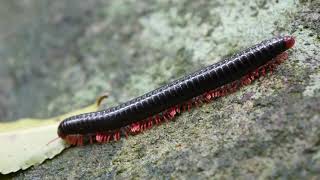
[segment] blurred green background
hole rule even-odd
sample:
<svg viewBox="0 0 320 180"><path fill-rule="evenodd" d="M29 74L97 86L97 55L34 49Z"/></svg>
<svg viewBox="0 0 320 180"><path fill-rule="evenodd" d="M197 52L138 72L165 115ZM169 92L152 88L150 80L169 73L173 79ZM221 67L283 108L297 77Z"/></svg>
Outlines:
<svg viewBox="0 0 320 180"><path fill-rule="evenodd" d="M59 106L81 106L76 102L70 102L78 89L89 88L83 84L87 77L86 72L82 72L84 68L81 64L83 60L83 55L80 51L81 39L85 38L87 31L94 22L99 19L100 14L99 1L80 1L76 0L64 1L54 1L46 0L42 1L30 0L0 1L0 100L0 121L8 120L26 117L47 117L68 111L71 107L59 108ZM83 97L85 102L80 105L94 101L95 96L90 97ZM104 85L90 88L101 88L94 92L96 93L103 90Z"/></svg>

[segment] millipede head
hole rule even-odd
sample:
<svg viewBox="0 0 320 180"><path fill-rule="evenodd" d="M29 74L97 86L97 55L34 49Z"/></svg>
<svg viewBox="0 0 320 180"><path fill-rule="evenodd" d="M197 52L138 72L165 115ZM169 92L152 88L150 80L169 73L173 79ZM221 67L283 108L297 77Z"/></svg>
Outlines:
<svg viewBox="0 0 320 180"><path fill-rule="evenodd" d="M59 125L57 133L60 138L65 139L66 137L66 136L62 131Z"/></svg>

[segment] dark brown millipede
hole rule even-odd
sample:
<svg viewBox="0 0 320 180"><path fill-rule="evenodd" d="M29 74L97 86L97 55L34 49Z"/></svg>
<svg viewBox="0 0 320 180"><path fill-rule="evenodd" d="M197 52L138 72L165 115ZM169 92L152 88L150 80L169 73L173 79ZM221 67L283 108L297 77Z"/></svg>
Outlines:
<svg viewBox="0 0 320 180"><path fill-rule="evenodd" d="M58 136L64 139L70 144L77 145L81 145L85 142L108 142L112 140L119 140L121 135L135 134L150 128L155 124L159 124L172 119L179 113L204 102L208 102L218 97L224 96L235 91L242 86L250 84L253 80L273 70L276 66L284 61L288 57L285 51L294 46L295 41L292 36L279 36L262 42L236 54L219 62L204 68L136 98L116 106L100 111L82 114L70 117L62 121L58 128Z"/></svg>

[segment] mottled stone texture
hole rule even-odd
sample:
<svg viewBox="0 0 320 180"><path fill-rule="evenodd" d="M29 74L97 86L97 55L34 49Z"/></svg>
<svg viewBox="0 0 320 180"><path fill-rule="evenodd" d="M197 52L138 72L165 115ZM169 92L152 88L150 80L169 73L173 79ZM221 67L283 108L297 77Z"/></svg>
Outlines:
<svg viewBox="0 0 320 180"><path fill-rule="evenodd" d="M23 9L30 2L35 10L20 23L15 25L15 32L1 37L2 59L5 68L1 80L9 85L0 88L1 119L9 119L28 116L43 117L61 113L90 104L102 91L108 91L112 95L105 102L107 106L115 105L153 89L187 73L219 60L259 41L280 34L293 34L296 38L296 45L289 53L289 59L272 74L262 78L233 94L183 114L170 123L156 127L144 133L113 143L70 148L55 158L40 165L12 175L19 179L46 179L65 178L105 179L109 178L122 179L132 178L139 179L159 178L163 179L230 178L245 179L320 178L320 1L294 0L260 0L254 1L240 0L195 0L132 1L84 1L35 1L24 1Z"/></svg>

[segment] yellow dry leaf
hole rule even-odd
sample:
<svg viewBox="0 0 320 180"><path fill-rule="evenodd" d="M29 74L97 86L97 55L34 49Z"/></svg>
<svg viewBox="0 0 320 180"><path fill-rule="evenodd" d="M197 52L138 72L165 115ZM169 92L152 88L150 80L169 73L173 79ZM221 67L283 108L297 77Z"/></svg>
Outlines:
<svg viewBox="0 0 320 180"><path fill-rule="evenodd" d="M66 114L51 118L47 119L34 119L28 118L22 119L12 122L0 123L0 141L1 145L0 152L0 174L6 174L17 171L21 169L23 170L33 165L41 164L45 160L53 157L69 146L60 138L54 141L51 140L57 138L57 128L60 121L66 118L74 115L88 112L97 111L101 102L106 96L101 96L95 104L89 106ZM51 143L48 142L52 141Z"/></svg>

